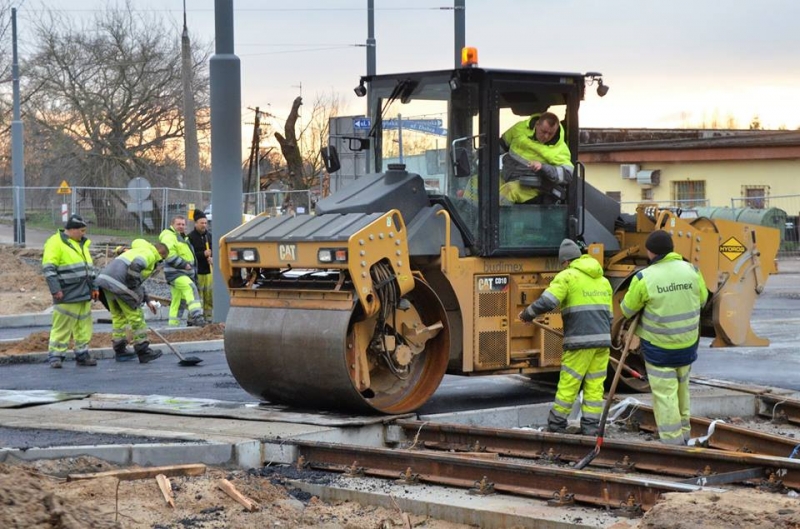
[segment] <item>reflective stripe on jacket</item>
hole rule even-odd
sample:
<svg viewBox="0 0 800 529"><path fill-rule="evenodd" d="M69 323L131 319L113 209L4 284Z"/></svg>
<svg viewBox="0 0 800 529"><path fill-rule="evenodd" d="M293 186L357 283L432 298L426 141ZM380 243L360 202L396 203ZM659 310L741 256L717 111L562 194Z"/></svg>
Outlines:
<svg viewBox="0 0 800 529"><path fill-rule="evenodd" d="M608 280L604 277L602 268L598 261L588 255L583 255L571 262L568 268L558 273L540 298L527 308L528 315L534 317L554 310L560 306L564 324L563 350L569 350L604 347L611 347L612 289Z"/></svg>
<svg viewBox="0 0 800 529"><path fill-rule="evenodd" d="M684 260L680 254L673 252L667 254L636 274L620 306L623 315L628 319L644 307L644 311L636 334L661 350L676 350L690 348L697 343L699 336L699 326L701 310L709 295L702 274L692 265ZM655 365L664 365L664 361L655 361Z"/></svg>
<svg viewBox="0 0 800 529"><path fill-rule="evenodd" d="M63 291L63 298L54 303L70 303L90 300L92 290L96 288L94 284L96 273L89 249L91 241L84 236L77 242L69 238L62 229L53 235L45 242L42 263L42 270L52 295Z"/></svg>
<svg viewBox="0 0 800 529"><path fill-rule="evenodd" d="M194 279L196 262L194 251L186 236L179 234L172 226L160 232L159 239L169 250L168 256L165 260L164 274L168 283L170 283L180 276L186 276ZM192 270L186 270L185 268L186 264L192 265Z"/></svg>
<svg viewBox="0 0 800 529"><path fill-rule="evenodd" d="M131 249L127 250L108 264L97 277L97 285L107 291L111 292L132 308L137 308L144 301L145 291L142 285L147 278L153 273L161 257L154 245L143 239L137 239L132 242Z"/></svg>

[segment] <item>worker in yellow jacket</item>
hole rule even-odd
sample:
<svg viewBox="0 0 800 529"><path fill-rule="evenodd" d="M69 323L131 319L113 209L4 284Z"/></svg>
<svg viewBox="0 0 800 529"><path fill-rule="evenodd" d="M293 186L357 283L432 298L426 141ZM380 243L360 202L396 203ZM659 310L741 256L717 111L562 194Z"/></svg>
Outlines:
<svg viewBox="0 0 800 529"><path fill-rule="evenodd" d="M96 360L90 356L88 349L92 336L91 302L98 299L99 293L94 283L96 274L89 248L92 241L86 238L86 224L80 215L71 215L63 228L45 242L42 263L42 269L53 299L54 307L48 347L48 360L50 368L62 368L62 363L71 340L73 340L76 366L97 366Z"/></svg>
<svg viewBox="0 0 800 529"><path fill-rule="evenodd" d="M186 223L186 217L178 215L173 218L170 227L161 232L159 239L170 251L165 261L164 275L170 287L171 299L169 314L169 326L179 326L181 322L181 303L183 302L188 309L188 325L201 327L205 325L202 304L196 284L196 258L192 247L185 233Z"/></svg>
<svg viewBox="0 0 800 529"><path fill-rule="evenodd" d="M651 264L636 274L620 306L621 311L625 318L630 318L643 309L643 314L635 333L640 337L642 351L652 392L654 414L661 442L668 444L683 445L690 439L690 403L689 380L691 365L697 358L701 310L708 298L708 292L703 276L695 266L683 260L682 256L674 251L673 239L667 231L657 230L649 235L644 244Z"/></svg>
<svg viewBox="0 0 800 529"><path fill-rule="evenodd" d="M501 204L526 203L555 204L566 200L566 187L571 181L574 168L569 148L565 140L565 132L557 116L551 112L544 112L517 123L503 133L500 143L502 150L507 151L503 158L503 181L500 190Z"/></svg>
<svg viewBox="0 0 800 529"><path fill-rule="evenodd" d="M586 254L582 255L579 246L571 239L564 239L559 249L558 260L567 267L557 274L540 297L519 314L520 321L529 322L538 316L560 308L564 325L563 352L560 376L554 403L548 417L548 431L565 434L568 418L582 387L584 392L581 421L581 435L597 436L604 403L603 396L611 345L612 289L608 280L604 277L602 267L597 260Z"/></svg>
<svg viewBox="0 0 800 529"><path fill-rule="evenodd" d="M143 302L155 313L155 305L148 298L143 284L153 273L158 265L168 254L168 248L162 243L153 244L143 239L137 239L132 242L131 248L124 251L108 264L99 274L96 282L102 291L102 298L112 317L112 345L115 352L115 360L121 363L138 357L139 363L148 363L162 356L161 351L151 349L147 336L147 327L142 307ZM128 330L134 343L132 352L127 349Z"/></svg>

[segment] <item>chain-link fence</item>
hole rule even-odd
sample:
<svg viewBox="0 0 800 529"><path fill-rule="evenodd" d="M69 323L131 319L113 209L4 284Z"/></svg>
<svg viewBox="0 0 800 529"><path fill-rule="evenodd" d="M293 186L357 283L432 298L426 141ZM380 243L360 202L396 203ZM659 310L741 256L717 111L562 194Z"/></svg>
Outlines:
<svg viewBox="0 0 800 529"><path fill-rule="evenodd" d="M197 209L204 211L208 217L212 219L212 204L210 192L170 188L148 188L144 189L85 187L0 187L0 222L13 222L15 197L23 190L26 227L54 230L62 226L70 214L77 213L91 226L92 233L96 235L118 235L122 238L151 235L156 236L170 224L172 218L178 214L189 218L190 210ZM265 191L247 194L244 198L244 214L257 215L266 212L269 216L311 214L315 203L313 191L308 190L296 191Z"/></svg>

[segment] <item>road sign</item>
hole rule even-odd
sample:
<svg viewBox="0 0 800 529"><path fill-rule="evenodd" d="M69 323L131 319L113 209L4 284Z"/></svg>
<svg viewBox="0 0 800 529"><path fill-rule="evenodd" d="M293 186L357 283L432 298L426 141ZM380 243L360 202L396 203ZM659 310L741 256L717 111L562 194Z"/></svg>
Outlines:
<svg viewBox="0 0 800 529"><path fill-rule="evenodd" d="M369 131L371 128L371 118L361 117L363 118L353 118L353 127L354 131Z"/></svg>
<svg viewBox="0 0 800 529"><path fill-rule="evenodd" d="M441 127L444 125L442 119L403 119L399 121L395 118L383 120L383 129L388 130L393 130L398 129L398 125L401 124L404 130L411 130L436 135L447 136L447 130ZM353 118L353 125L354 131L367 131L371 130L371 118Z"/></svg>
<svg viewBox="0 0 800 529"><path fill-rule="evenodd" d="M136 202L141 202L145 200L150 196L151 188L149 181L142 177L137 177L129 181L128 188L128 193L132 200Z"/></svg>
<svg viewBox="0 0 800 529"><path fill-rule="evenodd" d="M66 180L62 180L62 182L57 190L57 194L70 194L73 192L72 191L68 184Z"/></svg>
<svg viewBox="0 0 800 529"><path fill-rule="evenodd" d="M138 213L149 212L153 211L153 200L141 200L143 201L131 202L127 202L127 211L133 213Z"/></svg>

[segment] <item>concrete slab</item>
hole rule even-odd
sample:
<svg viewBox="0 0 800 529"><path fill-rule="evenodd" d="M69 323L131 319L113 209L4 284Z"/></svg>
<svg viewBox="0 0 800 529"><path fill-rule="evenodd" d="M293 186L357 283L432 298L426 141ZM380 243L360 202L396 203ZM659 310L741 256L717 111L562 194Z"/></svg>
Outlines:
<svg viewBox="0 0 800 529"><path fill-rule="evenodd" d="M352 501L367 505L377 505L392 510L401 509L405 512L436 518L455 523L474 525L486 529L501 529L513 527L532 527L548 529L595 528L634 529L639 521L615 516L613 512L576 506L567 508L549 506L542 500L503 495L481 496L471 495L465 490L425 485L412 486L396 484L387 481L367 478L341 478L334 484L321 485L297 480L289 481L294 486L329 502Z"/></svg>

